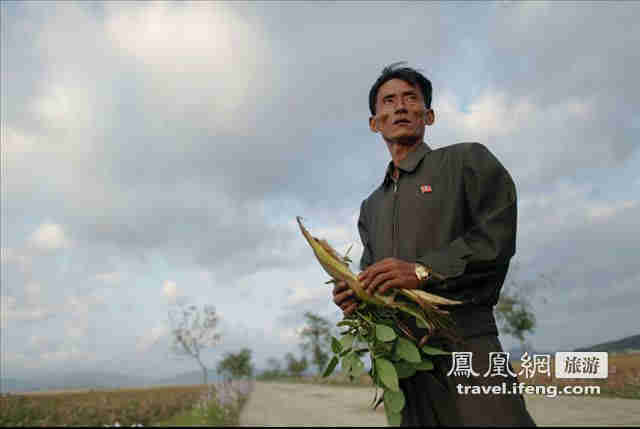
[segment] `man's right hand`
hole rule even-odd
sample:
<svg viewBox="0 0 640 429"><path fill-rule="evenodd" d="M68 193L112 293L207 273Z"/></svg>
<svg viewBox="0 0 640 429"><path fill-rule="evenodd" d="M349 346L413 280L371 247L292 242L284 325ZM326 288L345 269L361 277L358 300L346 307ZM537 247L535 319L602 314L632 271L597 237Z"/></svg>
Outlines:
<svg viewBox="0 0 640 429"><path fill-rule="evenodd" d="M347 316L354 312L358 306L359 303L353 292L349 287L345 281L337 281L335 284L333 289L334 303L343 310L343 314Z"/></svg>

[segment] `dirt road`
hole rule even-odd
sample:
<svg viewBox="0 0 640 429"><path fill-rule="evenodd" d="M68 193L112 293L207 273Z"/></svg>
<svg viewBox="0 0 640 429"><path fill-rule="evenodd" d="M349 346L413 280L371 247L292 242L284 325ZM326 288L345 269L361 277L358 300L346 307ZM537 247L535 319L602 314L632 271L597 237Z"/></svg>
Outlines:
<svg viewBox="0 0 640 429"><path fill-rule="evenodd" d="M386 426L386 419L381 405L376 412L367 407L373 397L374 388L360 387L344 387L303 384L271 383L256 382L254 390L240 417L240 425L248 426ZM640 425L640 400L585 397L546 398L528 395L526 399L529 411L538 425L570 425L574 426L597 425Z"/></svg>

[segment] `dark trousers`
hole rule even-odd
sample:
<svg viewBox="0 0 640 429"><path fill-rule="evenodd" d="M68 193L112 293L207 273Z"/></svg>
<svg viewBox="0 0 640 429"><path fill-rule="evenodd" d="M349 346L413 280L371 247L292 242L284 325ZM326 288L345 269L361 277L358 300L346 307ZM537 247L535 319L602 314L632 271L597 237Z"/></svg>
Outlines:
<svg viewBox="0 0 640 429"><path fill-rule="evenodd" d="M522 394L459 394L457 385L468 386L500 386L505 382L508 389L518 382L514 376L483 376L489 370L489 352L503 352L502 347L496 335L486 335L468 338L459 344L441 344L445 350L459 352L472 352L472 368L479 376L447 376L453 365L452 356L434 356L434 369L430 371L419 371L414 376L400 380L400 386L405 395L406 404L403 410L402 426L536 426L526 407Z"/></svg>

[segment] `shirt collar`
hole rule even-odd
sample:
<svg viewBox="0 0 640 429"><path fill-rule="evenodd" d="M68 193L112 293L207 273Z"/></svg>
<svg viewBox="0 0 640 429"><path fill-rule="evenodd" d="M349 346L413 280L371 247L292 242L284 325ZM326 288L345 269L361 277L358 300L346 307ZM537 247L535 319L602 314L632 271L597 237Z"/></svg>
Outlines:
<svg viewBox="0 0 640 429"><path fill-rule="evenodd" d="M422 142L415 149L408 153L406 157L399 162L398 168L408 173L413 172L417 167L427 153L431 152L432 150L426 143ZM383 184L385 187L393 182L392 176L394 168L393 160L391 160L387 167Z"/></svg>

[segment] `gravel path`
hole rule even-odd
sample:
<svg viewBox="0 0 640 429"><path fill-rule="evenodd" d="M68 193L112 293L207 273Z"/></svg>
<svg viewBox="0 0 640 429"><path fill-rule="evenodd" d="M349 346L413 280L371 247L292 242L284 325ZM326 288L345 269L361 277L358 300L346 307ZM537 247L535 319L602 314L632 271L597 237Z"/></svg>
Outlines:
<svg viewBox="0 0 640 429"><path fill-rule="evenodd" d="M367 406L373 398L374 389L369 387L352 387L299 384L256 382L254 390L240 417L240 424L246 426L386 426L386 420L382 404L375 412ZM569 425L574 426L597 425L640 425L640 400L585 397L569 397L549 398L527 395L526 399L529 411L538 425Z"/></svg>

